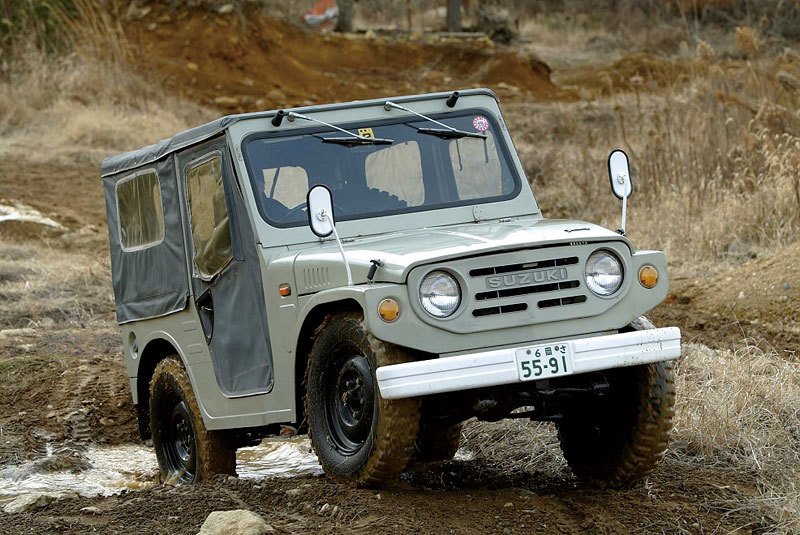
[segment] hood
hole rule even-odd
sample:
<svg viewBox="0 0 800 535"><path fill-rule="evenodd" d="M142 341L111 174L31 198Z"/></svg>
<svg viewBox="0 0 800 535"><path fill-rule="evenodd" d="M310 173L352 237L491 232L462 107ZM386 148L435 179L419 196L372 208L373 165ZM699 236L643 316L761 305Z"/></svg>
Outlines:
<svg viewBox="0 0 800 535"><path fill-rule="evenodd" d="M536 247L557 243L611 241L622 241L629 245L628 240L620 234L594 224L571 220L533 219L507 222L491 222L412 230L349 240L342 243L352 271L354 284L365 283L372 260L380 260L383 265L376 272L374 282L404 283L410 269L419 265L500 251L508 251L529 247ZM295 276L302 293L309 293L344 284L346 277L341 255L335 242L328 240L310 250L306 249L295 256Z"/></svg>

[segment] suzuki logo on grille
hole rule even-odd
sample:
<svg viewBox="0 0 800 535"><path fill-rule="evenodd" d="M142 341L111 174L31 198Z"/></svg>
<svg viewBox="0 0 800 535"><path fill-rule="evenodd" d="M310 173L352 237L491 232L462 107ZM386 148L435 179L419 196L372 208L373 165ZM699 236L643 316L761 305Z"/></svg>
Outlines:
<svg viewBox="0 0 800 535"><path fill-rule="evenodd" d="M563 280L568 277L567 268L558 268L554 269L544 270L522 273L486 277L486 286L490 289L495 289L524 286L541 283L545 283Z"/></svg>

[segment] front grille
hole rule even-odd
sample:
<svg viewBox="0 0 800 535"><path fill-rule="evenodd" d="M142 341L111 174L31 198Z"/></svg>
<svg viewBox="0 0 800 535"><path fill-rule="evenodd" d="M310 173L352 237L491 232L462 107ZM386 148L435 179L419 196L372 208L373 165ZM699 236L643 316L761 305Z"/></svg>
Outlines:
<svg viewBox="0 0 800 535"><path fill-rule="evenodd" d="M578 264L578 257L573 256L564 258L547 260L517 264L511 264L493 267L479 268L470 270L470 275L474 277L501 274L521 271L541 269Z"/></svg>
<svg viewBox="0 0 800 535"><path fill-rule="evenodd" d="M526 303L519 303L510 305L491 307L481 308L473 310L473 316L477 317L522 311L527 310L528 306Z"/></svg>
<svg viewBox="0 0 800 535"><path fill-rule="evenodd" d="M477 293L475 297L478 301L506 297L512 297L536 293L548 292L563 289L577 288L580 284L579 281L566 281L566 282L547 284L534 285L515 288Z"/></svg>
<svg viewBox="0 0 800 535"><path fill-rule="evenodd" d="M542 309L586 302L588 297L578 292L566 296L557 294L551 298L544 298L543 294L581 289L580 270L576 268L580 258L576 256L567 256L520 263L508 263L492 266L474 268L469 271L471 279L470 287L475 289L474 299L479 308L473 309L472 314L475 318L526 311L530 308ZM496 305L491 302L495 300L499 300Z"/></svg>
<svg viewBox="0 0 800 535"><path fill-rule="evenodd" d="M545 308L561 306L586 302L587 298L585 295L578 295L569 297L550 299L546 300L542 300L538 302L538 308Z"/></svg>

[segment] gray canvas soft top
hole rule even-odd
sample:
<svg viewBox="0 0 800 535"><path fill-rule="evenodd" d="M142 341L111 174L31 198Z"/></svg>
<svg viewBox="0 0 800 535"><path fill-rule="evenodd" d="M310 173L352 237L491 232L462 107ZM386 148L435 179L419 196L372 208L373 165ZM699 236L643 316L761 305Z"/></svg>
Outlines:
<svg viewBox="0 0 800 535"><path fill-rule="evenodd" d="M194 145L217 135L240 120L271 118L277 114L277 110L225 116L200 126L179 133L171 138L162 140L155 144L104 159L101 165L101 178L123 172L155 162L168 155L187 147ZM453 92L439 92L411 96L393 97L341 103L292 108L285 110L301 113L311 113L382 105L387 99L398 103L447 98ZM495 93L489 89L482 88L459 91L461 96L480 95L487 95L499 101Z"/></svg>

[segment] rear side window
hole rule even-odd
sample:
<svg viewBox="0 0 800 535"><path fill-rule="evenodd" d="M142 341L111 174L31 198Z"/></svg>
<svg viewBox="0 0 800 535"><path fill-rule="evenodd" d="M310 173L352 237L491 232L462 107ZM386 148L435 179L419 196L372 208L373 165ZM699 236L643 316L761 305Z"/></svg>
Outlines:
<svg viewBox="0 0 800 535"><path fill-rule="evenodd" d="M120 242L124 251L143 249L160 243L164 237L164 224L161 191L158 176L154 170L145 170L117 182L116 190L119 225Z"/></svg>
<svg viewBox="0 0 800 535"><path fill-rule="evenodd" d="M221 156L217 153L196 164L187 171L186 176L191 225L191 230L194 252L194 263L200 276L205 279L209 279L221 271L232 258L232 251L229 221L222 179Z"/></svg>

